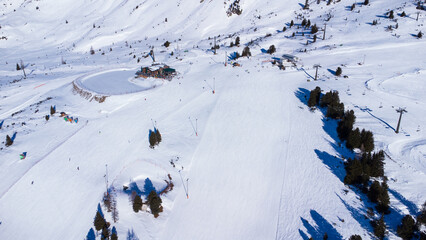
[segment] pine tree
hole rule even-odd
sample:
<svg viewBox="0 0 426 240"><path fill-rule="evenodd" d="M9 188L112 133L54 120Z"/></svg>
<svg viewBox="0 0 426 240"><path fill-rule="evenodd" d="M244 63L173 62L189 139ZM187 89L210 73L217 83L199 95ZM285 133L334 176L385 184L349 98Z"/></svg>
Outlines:
<svg viewBox="0 0 426 240"><path fill-rule="evenodd" d="M235 41L235 45L237 46L240 45L240 38L238 35Z"/></svg>
<svg viewBox="0 0 426 240"><path fill-rule="evenodd" d="M377 211L383 214L387 214L389 213L389 209L390 199L388 193L388 186L386 182L382 182L381 186L377 200L378 200L378 203L376 207Z"/></svg>
<svg viewBox="0 0 426 240"><path fill-rule="evenodd" d="M304 18L301 23L301 26L306 26L307 22L308 21Z"/></svg>
<svg viewBox="0 0 426 240"><path fill-rule="evenodd" d="M274 45L271 45L267 51L267 53L272 54L276 52L276 49Z"/></svg>
<svg viewBox="0 0 426 240"><path fill-rule="evenodd" d="M406 17L406 15L405 11L403 11L400 16L402 17Z"/></svg>
<svg viewBox="0 0 426 240"><path fill-rule="evenodd" d="M361 132L361 144L363 147L365 152L370 152L374 150L374 140L373 133L370 131L366 131L364 128Z"/></svg>
<svg viewBox="0 0 426 240"><path fill-rule="evenodd" d="M361 138L359 128L356 128L356 129L350 132L346 143L347 148L351 149L352 151L355 148L359 148L361 144Z"/></svg>
<svg viewBox="0 0 426 240"><path fill-rule="evenodd" d="M247 46L243 49L242 54L243 58L244 56L247 57L251 56L250 48Z"/></svg>
<svg viewBox="0 0 426 240"><path fill-rule="evenodd" d="M323 238L323 240L328 240L328 234L326 233L324 233Z"/></svg>
<svg viewBox="0 0 426 240"><path fill-rule="evenodd" d="M423 35L421 31L419 31L418 35L417 33L417 38L422 38L422 34Z"/></svg>
<svg viewBox="0 0 426 240"><path fill-rule="evenodd" d="M375 220L371 222L371 224L373 227L374 231L374 235L380 239L384 239L386 232L386 226L384 221L384 217L383 214L379 220Z"/></svg>
<svg viewBox="0 0 426 240"><path fill-rule="evenodd" d="M133 209L136 213L137 212L140 210L141 210L143 204L142 201L141 197L138 195L136 195L133 202Z"/></svg>
<svg viewBox="0 0 426 240"><path fill-rule="evenodd" d="M311 21L308 19L306 26L306 27L310 27L311 25Z"/></svg>
<svg viewBox="0 0 426 240"><path fill-rule="evenodd" d="M290 23L290 29L293 25L294 27L294 21L292 19Z"/></svg>
<svg viewBox="0 0 426 240"><path fill-rule="evenodd" d="M155 148L153 147L157 144L158 140L157 142L157 137L155 133L156 132L154 132L150 130L149 136L149 140L150 146L151 148Z"/></svg>
<svg viewBox="0 0 426 240"><path fill-rule="evenodd" d="M158 215L161 211L162 213L162 207L161 205L162 201L160 197L158 195L153 189L149 194L147 199L151 210L151 213L155 216L153 217L158 217Z"/></svg>
<svg viewBox="0 0 426 240"><path fill-rule="evenodd" d="M13 142L8 134L6 137L6 141L5 146L7 146L7 147L12 145L13 143Z"/></svg>
<svg viewBox="0 0 426 240"><path fill-rule="evenodd" d="M90 228L90 229L86 237L86 240L96 240L95 232L94 232L93 228Z"/></svg>
<svg viewBox="0 0 426 240"><path fill-rule="evenodd" d="M104 218L98 210L97 212L94 220L94 224L96 231L97 231L101 230L106 224L106 222Z"/></svg>
<svg viewBox="0 0 426 240"><path fill-rule="evenodd" d="M312 108L316 106L317 105L318 105L320 99L321 91L320 87L317 86L315 89L310 92L310 96L308 102L308 106Z"/></svg>
<svg viewBox="0 0 426 240"><path fill-rule="evenodd" d="M95 52L92 46L90 49L90 54L93 55L95 54Z"/></svg>
<svg viewBox="0 0 426 240"><path fill-rule="evenodd" d="M389 19L394 19L394 12L392 9L389 13Z"/></svg>
<svg viewBox="0 0 426 240"><path fill-rule="evenodd" d="M397 234L404 240L410 240L414 235L414 233L417 229L413 217L409 215L405 215L402 219L401 223L402 224L397 227Z"/></svg>
<svg viewBox="0 0 426 240"><path fill-rule="evenodd" d="M355 119L356 118L353 111L354 110L350 110L345 112L342 120L338 124L337 131L339 139L343 141L348 139L350 133L351 133Z"/></svg>
<svg viewBox="0 0 426 240"><path fill-rule="evenodd" d="M336 70L335 74L336 76L340 76L342 74L342 70L339 66Z"/></svg>
<svg viewBox="0 0 426 240"><path fill-rule="evenodd" d="M361 236L357 235L353 235L348 239L351 240L362 240Z"/></svg>
<svg viewBox="0 0 426 240"><path fill-rule="evenodd" d="M118 240L117 232L115 226L112 228L111 234L111 238L109 239L114 240Z"/></svg>
<svg viewBox="0 0 426 240"><path fill-rule="evenodd" d="M313 42L316 42L317 38L317 35L314 35L313 40Z"/></svg>
<svg viewBox="0 0 426 240"><path fill-rule="evenodd" d="M328 106L327 110L326 117L329 117L333 119L339 119L343 117L344 113L344 105L343 103L333 102Z"/></svg>
<svg viewBox="0 0 426 240"><path fill-rule="evenodd" d="M383 150L382 150L377 153L373 153L373 154L368 160L368 164L370 167L369 176L372 177L383 177L384 175L384 154Z"/></svg>
<svg viewBox="0 0 426 240"><path fill-rule="evenodd" d="M19 71L21 70L21 68L17 62L16 66L16 70Z"/></svg>
<svg viewBox="0 0 426 240"><path fill-rule="evenodd" d="M352 11L353 11L355 7L355 3L354 5L353 3L350 9Z"/></svg>
<svg viewBox="0 0 426 240"><path fill-rule="evenodd" d="M316 24L314 24L311 29L311 34L314 34L318 32L318 26L317 28Z"/></svg>
<svg viewBox="0 0 426 240"><path fill-rule="evenodd" d="M50 114L53 115L57 112L56 111L55 106L51 106L50 109Z"/></svg>
<svg viewBox="0 0 426 240"><path fill-rule="evenodd" d="M103 229L102 227L101 239L104 240L108 240L110 235L109 229L108 229L107 225L104 225Z"/></svg>
<svg viewBox="0 0 426 240"><path fill-rule="evenodd" d="M378 202L378 198L381 191L381 186L379 182L378 181L374 181L371 185L370 187L367 195L371 202L376 203Z"/></svg>
<svg viewBox="0 0 426 240"><path fill-rule="evenodd" d="M368 5L369 4L369 0L365 0L364 3L364 5Z"/></svg>
<svg viewBox="0 0 426 240"><path fill-rule="evenodd" d="M422 224L426 225L426 201L423 205L421 210L420 213L417 218L417 222L420 224Z"/></svg>

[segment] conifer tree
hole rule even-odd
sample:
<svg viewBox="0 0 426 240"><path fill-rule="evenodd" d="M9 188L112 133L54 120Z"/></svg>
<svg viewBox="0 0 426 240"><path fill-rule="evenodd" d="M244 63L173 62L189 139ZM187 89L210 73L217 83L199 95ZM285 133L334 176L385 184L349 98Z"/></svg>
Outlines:
<svg viewBox="0 0 426 240"><path fill-rule="evenodd" d="M271 45L267 51L267 53L272 54L276 52L276 49L274 45Z"/></svg>
<svg viewBox="0 0 426 240"><path fill-rule="evenodd" d="M340 76L342 74L342 70L339 66L336 70L335 74L336 76Z"/></svg>
<svg viewBox="0 0 426 240"><path fill-rule="evenodd" d="M350 132L346 143L347 148L354 150L352 149L356 148L359 148L361 144L361 138L359 128L356 128L356 129Z"/></svg>
<svg viewBox="0 0 426 240"><path fill-rule="evenodd" d="M383 214L379 220L375 220L371 222L371 224L373 227L374 231L374 235L380 239L384 239L386 232L386 226L384 221L384 217Z"/></svg>
<svg viewBox="0 0 426 240"><path fill-rule="evenodd" d="M308 21L304 18L301 23L301 26L306 26L307 22Z"/></svg>
<svg viewBox="0 0 426 240"><path fill-rule="evenodd" d="M361 236L354 234L356 235L352 235L349 239L350 240L362 240Z"/></svg>
<svg viewBox="0 0 426 240"><path fill-rule="evenodd" d="M331 103L330 103L327 109L326 117L329 117L333 119L339 119L343 117L344 113L344 105L343 103L333 102Z"/></svg>
<svg viewBox="0 0 426 240"><path fill-rule="evenodd" d="M423 35L421 31L419 31L418 35L417 33L417 38L422 38L422 34Z"/></svg>
<svg viewBox="0 0 426 240"><path fill-rule="evenodd" d="M394 12L392 9L389 13L389 19L394 19Z"/></svg>
<svg viewBox="0 0 426 240"><path fill-rule="evenodd" d="M6 137L6 141L5 146L7 146L7 147L12 145L13 143L13 142L8 134Z"/></svg>
<svg viewBox="0 0 426 240"><path fill-rule="evenodd" d="M423 205L421 210L420 213L417 218L417 222L420 224L422 224L426 225L426 201Z"/></svg>
<svg viewBox="0 0 426 240"><path fill-rule="evenodd" d="M338 137L343 141L348 139L350 133L351 133L355 119L354 111L352 110L348 111L347 110L344 114L342 121L339 122L338 125L337 129Z"/></svg>
<svg viewBox="0 0 426 240"><path fill-rule="evenodd" d="M135 212L139 212L137 211L141 210L143 204L142 201L141 197L137 194L134 199L133 204L133 209Z"/></svg>
<svg viewBox="0 0 426 240"><path fill-rule="evenodd" d="M414 232L417 230L414 219L409 215L405 215L402 219L401 223L402 224L397 227L397 234L404 240L410 240L414 236Z"/></svg>
<svg viewBox="0 0 426 240"><path fill-rule="evenodd" d="M312 108L316 106L317 105L318 105L320 99L321 91L320 87L317 86L315 89L310 92L310 96L308 100L308 106Z"/></svg>
<svg viewBox="0 0 426 240"><path fill-rule="evenodd" d="M115 226L112 228L111 235L111 240L118 240L117 232Z"/></svg>
<svg viewBox="0 0 426 240"><path fill-rule="evenodd" d="M369 4L369 0L365 0L364 3L364 5L368 5Z"/></svg>
<svg viewBox="0 0 426 240"><path fill-rule="evenodd" d="M97 231L101 230L106 224L106 222L104 218L98 210L97 212L94 220L94 224L96 231Z"/></svg>
<svg viewBox="0 0 426 240"><path fill-rule="evenodd" d="M251 56L250 48L247 46L243 49L242 54L243 58L244 56L247 57Z"/></svg>
<svg viewBox="0 0 426 240"><path fill-rule="evenodd" d="M374 150L374 140L373 133L370 131L366 131L364 128L361 132L361 145L362 145L365 152L370 152Z"/></svg>
<svg viewBox="0 0 426 240"><path fill-rule="evenodd" d="M152 213L155 216L153 217L158 217L158 215L161 211L162 213L162 207L161 205L162 201L160 197L158 195L153 189L149 194L147 199Z"/></svg>
<svg viewBox="0 0 426 240"><path fill-rule="evenodd" d="M389 213L389 209L390 199L388 193L388 186L386 182L382 182L379 194L377 199L378 201L378 203L376 207L377 211L383 214L387 214Z"/></svg>
<svg viewBox="0 0 426 240"><path fill-rule="evenodd" d="M316 24L314 24L311 29L311 34L314 34L318 32L318 26L317 28Z"/></svg>
<svg viewBox="0 0 426 240"><path fill-rule="evenodd" d="M406 17L406 15L405 11L403 11L400 16L402 17Z"/></svg>
<svg viewBox="0 0 426 240"><path fill-rule="evenodd" d="M56 113L56 110L54 106L51 106L50 109L50 114L52 115Z"/></svg>
<svg viewBox="0 0 426 240"><path fill-rule="evenodd" d="M240 38L238 35L235 41L235 45L238 45L236 46L240 45Z"/></svg>
<svg viewBox="0 0 426 240"><path fill-rule="evenodd" d="M108 240L110 235L109 229L108 229L107 225L104 225L103 229L102 227L101 240Z"/></svg>
<svg viewBox="0 0 426 240"><path fill-rule="evenodd" d="M156 132L154 132L150 130L149 139L150 147L153 148L155 148L153 147L157 144L158 140L157 142L157 137L155 133Z"/></svg>
<svg viewBox="0 0 426 240"><path fill-rule="evenodd" d="M290 23L290 29L293 25L294 27L294 21L292 19Z"/></svg>
<svg viewBox="0 0 426 240"><path fill-rule="evenodd" d="M19 71L21 70L21 68L17 62L16 66L16 70Z"/></svg>

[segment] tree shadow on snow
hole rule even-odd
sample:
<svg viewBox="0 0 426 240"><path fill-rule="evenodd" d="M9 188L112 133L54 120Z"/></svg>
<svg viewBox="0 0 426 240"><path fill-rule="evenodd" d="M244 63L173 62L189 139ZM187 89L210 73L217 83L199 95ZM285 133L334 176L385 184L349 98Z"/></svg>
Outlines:
<svg viewBox="0 0 426 240"><path fill-rule="evenodd" d="M315 149L315 152L320 160L326 165L327 165L330 171L343 182L345 175L345 171L343 162L335 156L333 156L328 153L324 151L321 151L317 149Z"/></svg>
<svg viewBox="0 0 426 240"><path fill-rule="evenodd" d="M412 215L416 215L418 214L418 210L417 205L408 200L403 196L399 193L394 190L389 188L388 191L390 193L399 201L406 206L409 211L410 214Z"/></svg>
<svg viewBox="0 0 426 240"><path fill-rule="evenodd" d="M301 217L301 220L309 235L314 239L322 239L325 233L327 233L328 237L328 239L332 240L335 239L343 239L343 238L337 230L321 215L316 211L315 210L311 210L310 212L311 216L314 221L316 226L311 225L307 220ZM307 235L303 231L299 229L299 233L303 239L309 239Z"/></svg>
<svg viewBox="0 0 426 240"><path fill-rule="evenodd" d="M336 193L336 194L341 201L354 219L359 223L361 227L365 229L369 233L373 231L373 229L370 223L370 220L366 217L367 215L366 211L362 209L357 209L353 207L344 200Z"/></svg>
<svg viewBox="0 0 426 240"><path fill-rule="evenodd" d="M391 125L382 119L378 117L371 113L373 111L367 107L363 108L360 107L356 105L354 107L358 108L359 109L364 112L366 112L371 116L378 120L384 124L386 128L389 128L393 130L394 131L396 131Z"/></svg>
<svg viewBox="0 0 426 240"><path fill-rule="evenodd" d="M130 195L134 190L137 193L135 194L141 195L148 196L149 194L152 190L156 191L155 187L153 185L152 181L148 178L146 178L144 182L144 186L143 190L140 189L136 182L131 182L126 190L124 190L125 193Z"/></svg>
<svg viewBox="0 0 426 240"><path fill-rule="evenodd" d="M336 71L335 71L331 69L327 69L331 74L336 75Z"/></svg>
<svg viewBox="0 0 426 240"><path fill-rule="evenodd" d="M304 88L298 88L298 90L294 93L297 98L303 103L307 106L307 102L309 98L310 94L310 91Z"/></svg>

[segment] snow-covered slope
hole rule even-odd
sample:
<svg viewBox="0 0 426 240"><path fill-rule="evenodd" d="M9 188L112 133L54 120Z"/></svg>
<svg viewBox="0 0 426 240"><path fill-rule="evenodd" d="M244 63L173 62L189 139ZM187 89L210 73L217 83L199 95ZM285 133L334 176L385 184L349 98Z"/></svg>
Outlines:
<svg viewBox="0 0 426 240"><path fill-rule="evenodd" d="M342 158L354 157L354 153L340 146L336 131L336 122L325 118L321 111L310 111L306 104L309 91L319 85L324 91L338 90L346 109L354 110L357 118L354 126L374 131L376 150L384 150L387 154L385 169L391 200L391 213L385 217L390 239L397 239L396 228L404 214L416 215L426 199L426 135L424 131L426 77L425 40L414 37L419 31L426 32L423 10L417 22L414 2L376 0L367 5L357 4L353 12L349 10L353 2L344 0L332 5L311 3L310 10L302 10L303 2L240 0L242 15L226 15L230 1L160 1L154 0L134 1L64 0L16 1L3 0L0 11L0 51L3 57L0 63L0 121L5 121L0 133L1 141L17 132L15 141L11 147L0 146L0 239L83 239L93 224L95 213L106 189L105 181L115 189L120 220L114 223L109 212L104 211L106 219L117 228L119 239L126 239L132 230L141 239L300 239L321 239L326 232L330 239L346 239L357 233L364 239L373 239L372 227L366 218L369 207L373 207L364 194L343 184L345 172ZM129 191L123 190L123 186L137 186L144 197L150 181L158 193L165 188L170 176L174 190L162 195L164 210L157 219L147 212L133 213ZM172 81L133 78L133 73L153 62L147 55L153 46L157 62L164 62L179 72ZM292 53L301 59L296 66L282 71L270 64L271 58ZM253 57L239 59L240 67L224 66L225 55L242 49L249 45ZM304 16L321 28L327 23L325 40L321 31L315 44L308 31L298 27ZM149 146L148 133L154 126L162 132L162 142L152 150ZM397 13L405 11L409 17L397 17L398 28L386 32L386 27L397 23L383 16L391 8ZM399 134L395 134L399 106L406 108ZM71 124L58 116L62 111L80 120ZM24 62L27 78L15 68L20 59ZM321 64L318 81L313 81L314 64ZM332 73L339 65L347 77L335 77ZM271 56L263 50L274 44L278 51ZM232 48L228 46L239 35L242 45ZM220 47L215 55L210 51L215 38ZM45 120L54 104L58 113ZM93 99L94 95L107 97L102 104ZM28 152L25 160L18 160L21 152ZM292 19L297 24L291 29L288 25ZM380 20L378 25L370 25L374 19ZM163 45L167 40L171 43L167 48ZM92 56L89 52L92 46L95 52Z"/></svg>

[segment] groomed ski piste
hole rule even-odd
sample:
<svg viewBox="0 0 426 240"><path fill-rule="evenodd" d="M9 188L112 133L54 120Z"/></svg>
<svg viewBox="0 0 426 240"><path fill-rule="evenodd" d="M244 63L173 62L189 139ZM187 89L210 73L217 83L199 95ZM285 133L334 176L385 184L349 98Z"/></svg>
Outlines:
<svg viewBox="0 0 426 240"><path fill-rule="evenodd" d="M426 101L424 95L426 88L426 38L414 37L420 31L426 33L424 10L416 20L416 1L372 0L369 5L358 4L350 11L353 1L344 0L327 5L326 1L310 3L310 10L302 10L304 1L268 1L240 0L242 15L226 15L230 1L130 1L45 0L41 1L4 0L0 9L0 121L5 120L0 132L0 239L85 239L107 187L116 191L119 220L114 223L110 213L103 209L106 220L116 227L120 239L320 239L327 232L329 239L347 239L355 233L366 239L374 239L373 230L366 215L374 206L359 189L343 184L345 173L343 158L355 157L337 137L335 120L327 120L320 110L310 111L307 105L310 90L318 86L324 91L337 90L346 110L355 110L356 126L374 132L375 150L385 150L385 174L388 178L391 213L385 216L389 239L400 239L395 232L405 214L416 216L426 199ZM150 188L160 192L166 188L170 177L174 188L161 195L163 210L157 219L147 211L134 212L125 186L138 191L145 199ZM171 81L153 78L134 78L136 71L153 63L148 54L154 46L155 60L175 68L178 73ZM302 19L299 14L321 27L327 24L325 40L321 31L315 44L308 30L296 29ZM292 54L300 59L296 66L281 70L269 61L284 54ZM242 49L249 44L252 56L237 59L241 67L224 64L225 56ZM161 131L162 142L154 148L149 148L148 133L155 128ZM393 8L399 28L387 32L387 27L396 23L384 15ZM399 134L395 133L400 107L405 108ZM13 145L6 147L3 141L17 131ZM60 111L78 119L77 123L64 121ZM23 60L27 78L15 66ZM273 44L278 51L271 55L263 51ZM105 96L101 103L92 98L87 98L87 94ZM240 46L228 47L238 35L241 40ZM219 48L215 55L211 49L215 36ZM340 78L333 74L338 66L344 71ZM56 112L46 121L51 106L56 106ZM316 82L314 64L321 64ZM75 91L75 85L87 93L85 97ZM403 11L409 16L403 18L396 14ZM23 152L28 152L24 160L18 156ZM380 20L378 25L371 25L372 20ZM169 48L162 45L167 41L171 42ZM287 26L293 19L296 26ZM96 54L89 54L92 46Z"/></svg>

